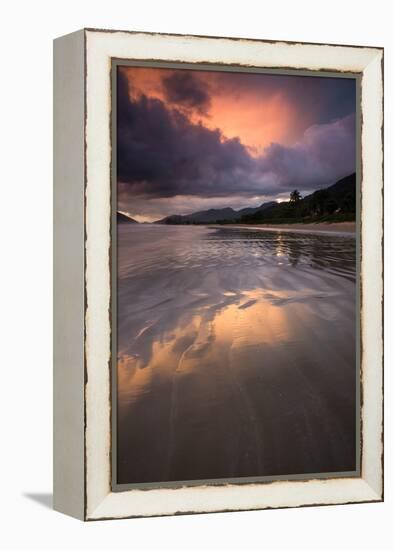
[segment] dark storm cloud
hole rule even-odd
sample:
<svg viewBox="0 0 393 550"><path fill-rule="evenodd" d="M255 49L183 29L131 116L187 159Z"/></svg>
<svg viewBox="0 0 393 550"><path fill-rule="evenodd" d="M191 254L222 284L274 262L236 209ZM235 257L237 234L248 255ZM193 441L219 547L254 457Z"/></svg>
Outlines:
<svg viewBox="0 0 393 550"><path fill-rule="evenodd" d="M212 130L201 124L192 123L186 115L177 109L170 109L163 101L141 95L134 99L130 99L127 79L119 72L118 83L118 179L121 184L121 196L170 197L185 195L207 197L224 197L232 194L241 196L266 195L274 196L297 187L302 190L313 190L331 183L355 170L355 119L353 115L325 124L316 124L307 129L301 141L292 146L273 144L259 157L253 157L239 139L225 139L218 129Z"/></svg>
<svg viewBox="0 0 393 550"><path fill-rule="evenodd" d="M206 115L210 107L211 102L206 83L201 81L195 74L190 71L183 71L179 70L162 79L165 96L167 100L185 108L194 109L201 114Z"/></svg>
<svg viewBox="0 0 393 550"><path fill-rule="evenodd" d="M187 117L176 109L169 110L161 100L150 98L143 95L134 100L129 100L128 83L125 77L119 72L118 85L118 180L129 183L130 191L137 193L158 196L173 196L179 194L190 194L218 196L233 191L237 187L240 175L252 171L253 162L245 147L236 139L224 140L219 130L211 130L200 124L192 124Z"/></svg>

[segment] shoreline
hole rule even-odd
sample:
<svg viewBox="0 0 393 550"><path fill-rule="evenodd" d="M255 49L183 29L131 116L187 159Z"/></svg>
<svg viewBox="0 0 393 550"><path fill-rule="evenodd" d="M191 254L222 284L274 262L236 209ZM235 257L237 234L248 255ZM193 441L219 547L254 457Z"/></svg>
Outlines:
<svg viewBox="0 0 393 550"><path fill-rule="evenodd" d="M352 236L356 236L356 222L322 222L320 223L314 223L304 224L300 223L288 224L255 224L251 225L235 224L210 224L207 226L214 228L228 228L232 229L234 228L265 231L281 231L301 233L323 233Z"/></svg>

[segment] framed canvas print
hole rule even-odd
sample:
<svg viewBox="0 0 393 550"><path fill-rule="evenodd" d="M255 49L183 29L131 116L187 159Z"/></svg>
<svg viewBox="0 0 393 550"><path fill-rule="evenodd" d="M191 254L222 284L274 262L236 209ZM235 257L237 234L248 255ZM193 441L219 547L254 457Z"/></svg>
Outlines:
<svg viewBox="0 0 393 550"><path fill-rule="evenodd" d="M54 506L58 511L86 520L382 501L383 497L383 52L382 48L279 42L85 29L55 40L54 49L55 330L54 337Z"/></svg>

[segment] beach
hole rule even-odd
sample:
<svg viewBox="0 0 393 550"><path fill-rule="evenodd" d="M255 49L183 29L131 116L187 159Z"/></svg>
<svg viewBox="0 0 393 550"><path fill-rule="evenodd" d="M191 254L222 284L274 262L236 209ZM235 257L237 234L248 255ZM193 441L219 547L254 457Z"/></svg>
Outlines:
<svg viewBox="0 0 393 550"><path fill-rule="evenodd" d="M315 473L352 472L356 467L356 411L357 389L356 358L356 240L348 225L329 224L330 229L296 225L288 227L174 226L122 224L118 229L117 345L117 483L144 483L198 480L243 479L264 476L311 475Z"/></svg>

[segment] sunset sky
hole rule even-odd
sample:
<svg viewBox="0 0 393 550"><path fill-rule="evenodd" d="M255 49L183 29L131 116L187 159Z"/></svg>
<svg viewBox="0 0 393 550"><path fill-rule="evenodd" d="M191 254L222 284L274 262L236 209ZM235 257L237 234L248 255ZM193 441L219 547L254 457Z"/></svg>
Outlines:
<svg viewBox="0 0 393 550"><path fill-rule="evenodd" d="M118 71L117 134L118 208L140 221L154 221L170 214L185 214L210 208L257 206L265 201L286 199L295 187L305 194L326 186L355 171L356 159L355 121L356 99L356 84L354 79L188 70L133 67L119 67Z"/></svg>

